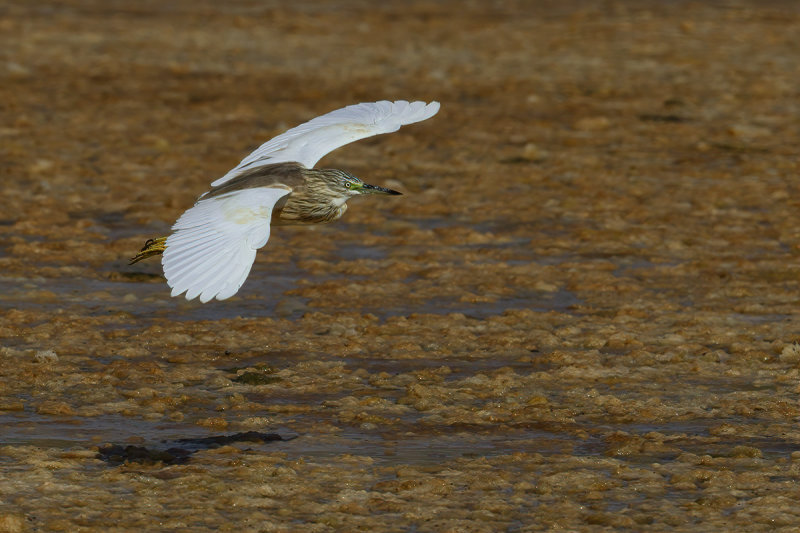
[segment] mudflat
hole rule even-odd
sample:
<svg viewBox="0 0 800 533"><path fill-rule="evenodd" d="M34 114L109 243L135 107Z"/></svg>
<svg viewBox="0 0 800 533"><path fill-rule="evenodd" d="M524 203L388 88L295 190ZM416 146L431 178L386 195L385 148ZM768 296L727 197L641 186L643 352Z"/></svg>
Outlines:
<svg viewBox="0 0 800 533"><path fill-rule="evenodd" d="M4 3L0 15L0 531L411 531L456 532L535 531L796 531L800 525L800 408L798 150L800 9L796 2L366 2L63 1ZM237 297L204 305L170 297L157 260L127 266L146 239L161 236L212 182L265 140L320 114L349 104L384 99L439 100L442 112L429 121L342 148L320 162L404 193L403 197L354 199L344 219L326 227L276 227Z"/></svg>

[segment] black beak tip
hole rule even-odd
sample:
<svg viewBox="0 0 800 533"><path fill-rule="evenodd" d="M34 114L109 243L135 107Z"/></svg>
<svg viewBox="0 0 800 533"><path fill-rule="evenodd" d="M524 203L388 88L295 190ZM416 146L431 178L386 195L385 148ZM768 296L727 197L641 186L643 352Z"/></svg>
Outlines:
<svg viewBox="0 0 800 533"><path fill-rule="evenodd" d="M363 184L362 188L370 192L385 194L390 195L403 195L399 192L391 189L368 184Z"/></svg>

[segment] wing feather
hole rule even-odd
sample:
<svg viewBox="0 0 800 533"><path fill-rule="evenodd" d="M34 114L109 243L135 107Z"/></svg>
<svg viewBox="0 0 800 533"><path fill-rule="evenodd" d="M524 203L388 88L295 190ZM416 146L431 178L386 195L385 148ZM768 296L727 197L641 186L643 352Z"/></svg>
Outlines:
<svg viewBox="0 0 800 533"><path fill-rule="evenodd" d="M171 268L173 277L188 279L195 271L200 272L207 269L203 262L198 262L196 256L196 252L192 253L192 248L187 248L183 254L176 258L171 258ZM203 253L208 257L210 263L212 256L216 257L220 254L224 254L230 246L230 242L223 238L212 245L206 246L203 243ZM183 243L173 243L173 249L182 249Z"/></svg>
<svg viewBox="0 0 800 533"><path fill-rule="evenodd" d="M222 300L235 294L248 276L257 250L265 245L269 237L272 209L279 199L291 192L285 188L261 187L236 191L223 195L200 200L180 217L173 227L173 233L168 237L162 259L165 276L174 296L186 293L186 298L190 300L199 296L203 303L215 298Z"/></svg>
<svg viewBox="0 0 800 533"><path fill-rule="evenodd" d="M333 111L293 128L261 145L225 175L213 182L211 186L217 186L231 179L245 170L264 165L282 162L298 162L309 168L313 167L324 155L342 146L357 140L376 135L397 131L401 126L421 121L431 117L438 112L440 104L436 102L427 103L420 101L411 103L401 100L396 102L384 101L352 105Z"/></svg>
<svg viewBox="0 0 800 533"><path fill-rule="evenodd" d="M205 272L209 272L209 265L214 265L218 264L220 259L224 257L227 250L211 249L203 249L203 253L205 257L206 261L198 261L196 257L192 257L182 262L180 266L171 266L171 277L177 281L173 287L173 296L181 293L188 289L191 285L200 276Z"/></svg>
<svg viewBox="0 0 800 533"><path fill-rule="evenodd" d="M220 279L224 279L235 270L235 264L232 270L230 263L230 258L219 252L213 256L215 262L207 269L196 274L192 279L192 283L186 292L186 299L190 300L195 298L205 291L209 291L217 284ZM236 248L235 243L231 243L225 251L236 252Z"/></svg>
<svg viewBox="0 0 800 533"><path fill-rule="evenodd" d="M236 293L243 283L249 273L256 254L255 250L245 249L240 249L235 262L236 265L232 271L230 277L217 279L217 282L207 288L200 296L200 299L203 304L215 296L221 300L229 297ZM235 289L231 290L235 285Z"/></svg>
<svg viewBox="0 0 800 533"><path fill-rule="evenodd" d="M217 297L222 300L231 296L237 292L248 275L251 269L253 261L251 260L248 262L246 258L240 258L238 268L230 278L219 290Z"/></svg>
<svg viewBox="0 0 800 533"><path fill-rule="evenodd" d="M216 270L220 265L224 265L231 252L235 250L236 245L235 242L230 242L226 248L212 250L202 249L203 256L201 261L194 257L194 263L185 267L181 271L175 270L170 273L171 277L175 282L172 286L172 296L176 296L187 291L187 299L191 299L199 294L192 291L193 288L203 289L202 280L207 274Z"/></svg>

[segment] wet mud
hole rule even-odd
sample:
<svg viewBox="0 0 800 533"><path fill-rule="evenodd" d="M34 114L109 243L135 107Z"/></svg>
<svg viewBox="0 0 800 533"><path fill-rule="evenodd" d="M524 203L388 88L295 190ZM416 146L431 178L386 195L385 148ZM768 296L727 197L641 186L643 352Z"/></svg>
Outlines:
<svg viewBox="0 0 800 533"><path fill-rule="evenodd" d="M0 296L0 531L486 531L796 531L800 525L800 406L798 150L800 11L794 2L352 2L9 2L0 8ZM276 229L237 297L204 305L170 297L157 260L127 265L146 239L162 235L211 183L263 141L312 117L351 103L387 99L439 100L443 110L431 120L337 150L320 162L404 193L402 197L354 199L344 219L326 227Z"/></svg>

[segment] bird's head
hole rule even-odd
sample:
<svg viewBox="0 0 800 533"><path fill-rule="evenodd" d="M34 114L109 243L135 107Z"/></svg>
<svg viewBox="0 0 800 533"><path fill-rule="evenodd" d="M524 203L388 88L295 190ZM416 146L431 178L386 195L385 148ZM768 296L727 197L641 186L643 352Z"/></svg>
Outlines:
<svg viewBox="0 0 800 533"><path fill-rule="evenodd" d="M367 194L399 195L403 194L394 190L368 184L348 172L336 169L322 169L320 173L328 190L329 195L346 200L353 196Z"/></svg>

